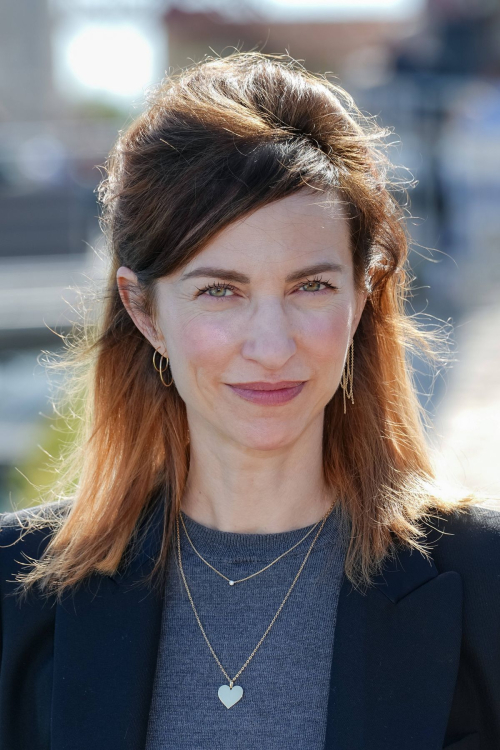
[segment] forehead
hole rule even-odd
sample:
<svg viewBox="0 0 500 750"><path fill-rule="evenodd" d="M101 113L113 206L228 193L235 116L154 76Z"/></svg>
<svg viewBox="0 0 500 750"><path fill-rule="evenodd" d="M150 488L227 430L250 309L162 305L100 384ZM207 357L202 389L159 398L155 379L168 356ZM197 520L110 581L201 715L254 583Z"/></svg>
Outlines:
<svg viewBox="0 0 500 750"><path fill-rule="evenodd" d="M349 229L344 206L340 197L334 196L325 199L325 194L303 191L273 202L232 223L211 240L198 255L189 262L183 271L189 271L197 266L231 261L239 265L260 266L278 262L293 265L302 260L332 260L349 265L351 259Z"/></svg>

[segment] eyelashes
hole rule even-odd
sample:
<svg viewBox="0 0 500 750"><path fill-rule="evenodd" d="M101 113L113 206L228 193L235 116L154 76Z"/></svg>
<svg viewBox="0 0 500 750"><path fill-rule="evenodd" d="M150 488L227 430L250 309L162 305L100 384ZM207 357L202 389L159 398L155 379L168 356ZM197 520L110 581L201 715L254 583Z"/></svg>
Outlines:
<svg viewBox="0 0 500 750"><path fill-rule="evenodd" d="M196 297L205 296L211 297L213 299L224 299L228 298L226 295L218 296L207 294L211 289L237 291L236 287L226 282L214 282L202 288L195 287L199 290ZM330 281L316 277L313 279L308 279L295 288L299 290L302 286L317 284L321 284L331 290L337 290L338 288L330 283ZM304 293L311 294L319 294L327 290L310 290Z"/></svg>

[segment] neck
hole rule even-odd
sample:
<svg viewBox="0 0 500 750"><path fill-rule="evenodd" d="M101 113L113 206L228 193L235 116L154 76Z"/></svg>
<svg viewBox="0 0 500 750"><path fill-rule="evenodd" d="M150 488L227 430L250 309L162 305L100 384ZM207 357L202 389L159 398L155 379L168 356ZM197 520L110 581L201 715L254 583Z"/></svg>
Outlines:
<svg viewBox="0 0 500 750"><path fill-rule="evenodd" d="M322 486L312 489L309 481L308 490L301 495L264 495L256 493L234 494L225 493L220 497L213 497L208 491L185 492L181 504L181 510L189 517L206 527L220 531L227 531L242 534L271 534L303 528L319 522L335 502L334 492Z"/></svg>
<svg viewBox="0 0 500 750"><path fill-rule="evenodd" d="M191 496L184 497L181 506L183 512L198 523L211 529L227 532L254 534L265 534L285 532L307 527L320 521L334 503L333 495L327 496L326 491L322 494L308 492L307 505L303 503L290 503L279 505L279 500L275 500L276 506L272 507L261 506L257 509L249 509L249 505L236 502L226 505L219 502L214 505L208 495L198 496L196 503Z"/></svg>
<svg viewBox="0 0 500 750"><path fill-rule="evenodd" d="M335 497L335 490L327 487L324 476L322 447L323 419L317 419L294 441L288 441L282 432L273 440L265 432L251 435L253 446L207 431L203 422L191 430L189 472L180 508L197 522L212 529L247 534L269 534L303 528L319 521L328 511Z"/></svg>

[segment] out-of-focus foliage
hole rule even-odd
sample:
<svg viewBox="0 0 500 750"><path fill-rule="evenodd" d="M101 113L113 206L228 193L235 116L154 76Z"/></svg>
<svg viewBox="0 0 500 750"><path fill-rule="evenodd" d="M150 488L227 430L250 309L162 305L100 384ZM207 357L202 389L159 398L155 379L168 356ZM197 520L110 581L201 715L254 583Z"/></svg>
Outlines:
<svg viewBox="0 0 500 750"><path fill-rule="evenodd" d="M41 418L41 430L39 442L25 457L23 461L10 469L7 475L7 485L9 489L8 507L3 510L17 509L34 506L42 502L58 499L50 495L57 476L58 459L70 449L76 434L76 429L79 423L79 417L75 415L55 414Z"/></svg>

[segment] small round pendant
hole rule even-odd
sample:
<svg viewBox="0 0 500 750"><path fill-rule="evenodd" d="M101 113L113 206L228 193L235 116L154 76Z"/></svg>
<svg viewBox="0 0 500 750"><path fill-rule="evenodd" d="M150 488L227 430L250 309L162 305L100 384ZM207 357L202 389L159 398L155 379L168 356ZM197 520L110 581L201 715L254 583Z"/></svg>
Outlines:
<svg viewBox="0 0 500 750"><path fill-rule="evenodd" d="M235 582L231 580L229 582L230 587L231 586L233 586Z"/></svg>

